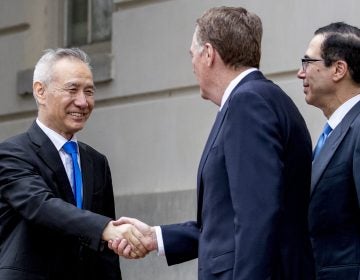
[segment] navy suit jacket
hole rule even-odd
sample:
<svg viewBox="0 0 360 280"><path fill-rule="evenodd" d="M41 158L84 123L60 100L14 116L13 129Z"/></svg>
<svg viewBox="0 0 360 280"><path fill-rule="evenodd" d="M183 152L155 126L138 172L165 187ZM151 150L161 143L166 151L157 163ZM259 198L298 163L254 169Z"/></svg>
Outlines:
<svg viewBox="0 0 360 280"><path fill-rule="evenodd" d="M30 280L78 280L121 279L118 257L103 245L101 239L103 230L109 221L115 217L114 202L111 177L108 163L105 157L87 145L79 142L79 147L83 180L83 211L76 208L73 194L64 167L57 150L51 141L35 122L27 132L0 143L0 279L13 280L25 279Z"/></svg>
<svg viewBox="0 0 360 280"><path fill-rule="evenodd" d="M304 121L291 99L276 85L264 77L260 71L255 71L246 76L236 87L218 115L207 142L199 165L197 185L198 191L198 216L196 222L162 226L166 257L169 265L174 264L198 257L199 279L204 280L220 279L227 280L263 280L267 279L310 280L314 278L314 267L308 231L307 214L310 190L311 156L311 141Z"/></svg>
<svg viewBox="0 0 360 280"><path fill-rule="evenodd" d="M312 180L311 184L312 190L309 212L309 224L317 271L317 278L324 280L356 280L360 279L359 273L360 269L360 148L360 101L351 109L340 123L329 136L319 154L315 159L313 163Z"/></svg>

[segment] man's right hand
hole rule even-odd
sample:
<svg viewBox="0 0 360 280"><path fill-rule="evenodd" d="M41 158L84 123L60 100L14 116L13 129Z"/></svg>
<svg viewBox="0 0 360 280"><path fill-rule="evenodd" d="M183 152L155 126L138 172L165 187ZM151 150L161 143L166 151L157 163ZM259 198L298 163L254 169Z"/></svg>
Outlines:
<svg viewBox="0 0 360 280"><path fill-rule="evenodd" d="M113 243L117 245L118 250L116 251L109 247L111 249L116 253L122 256L133 259L143 258L150 251L142 244L142 240L144 240L144 236L136 227L129 223L121 223L113 221L110 221L105 228L103 232L102 239L108 242L109 245ZM119 253L121 250L121 254Z"/></svg>
<svg viewBox="0 0 360 280"><path fill-rule="evenodd" d="M135 227L142 235L137 235L139 240L147 251L150 252L157 249L157 242L155 228L148 225L134 218L123 217L111 223L115 226L122 226L126 225ZM134 255L139 256L138 252L134 251L134 247L129 245L129 241L125 238L118 238L108 241L108 247L112 250L119 255L130 259L134 259Z"/></svg>

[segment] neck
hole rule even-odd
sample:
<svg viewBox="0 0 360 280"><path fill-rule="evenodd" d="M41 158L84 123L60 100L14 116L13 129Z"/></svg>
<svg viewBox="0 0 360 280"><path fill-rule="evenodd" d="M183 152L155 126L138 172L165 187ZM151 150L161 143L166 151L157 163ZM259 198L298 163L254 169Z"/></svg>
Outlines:
<svg viewBox="0 0 360 280"><path fill-rule="evenodd" d="M216 72L213 78L214 84L211 93L210 97L211 96L210 100L217 105L220 106L222 98L226 89L233 80L239 75L246 70L250 68L251 67L242 67L237 69L233 69L228 67L225 67Z"/></svg>
<svg viewBox="0 0 360 280"><path fill-rule="evenodd" d="M354 87L352 88L343 89L342 91L335 94L334 97L328 105L323 108L324 115L325 115L328 120L334 112L342 105L349 100L359 94L360 94L360 88L356 87Z"/></svg>

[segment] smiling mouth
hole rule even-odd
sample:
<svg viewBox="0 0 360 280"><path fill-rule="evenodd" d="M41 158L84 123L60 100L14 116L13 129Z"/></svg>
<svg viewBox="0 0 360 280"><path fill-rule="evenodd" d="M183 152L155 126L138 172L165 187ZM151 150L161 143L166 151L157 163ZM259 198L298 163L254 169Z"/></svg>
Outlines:
<svg viewBox="0 0 360 280"><path fill-rule="evenodd" d="M70 115L77 118L82 118L86 116L88 114L84 113L74 112L69 112L71 113L67 113Z"/></svg>

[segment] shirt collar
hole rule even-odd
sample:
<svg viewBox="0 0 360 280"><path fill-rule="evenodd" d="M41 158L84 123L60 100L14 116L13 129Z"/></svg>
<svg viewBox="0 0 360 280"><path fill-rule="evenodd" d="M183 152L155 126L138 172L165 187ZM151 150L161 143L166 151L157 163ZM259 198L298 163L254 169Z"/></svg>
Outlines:
<svg viewBox="0 0 360 280"><path fill-rule="evenodd" d="M338 108L335 111L328 120L328 123L332 129L335 129L336 127L342 120L345 116L360 99L360 94L357 95L351 98L344 103Z"/></svg>
<svg viewBox="0 0 360 280"><path fill-rule="evenodd" d="M68 140L61 135L46 126L45 126L37 117L36 122L42 131L48 136L51 141L55 146L58 151L60 151L63 146ZM71 140L72 141L77 142L76 136L74 134Z"/></svg>
<svg viewBox="0 0 360 280"><path fill-rule="evenodd" d="M221 104L219 110L220 112L225 103L229 97L231 93L240 81L246 76L252 72L257 71L259 70L256 68L250 68L242 72L234 79L230 82L224 93L222 97Z"/></svg>

